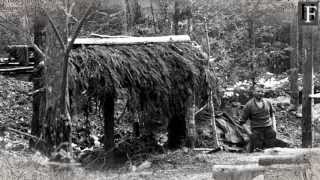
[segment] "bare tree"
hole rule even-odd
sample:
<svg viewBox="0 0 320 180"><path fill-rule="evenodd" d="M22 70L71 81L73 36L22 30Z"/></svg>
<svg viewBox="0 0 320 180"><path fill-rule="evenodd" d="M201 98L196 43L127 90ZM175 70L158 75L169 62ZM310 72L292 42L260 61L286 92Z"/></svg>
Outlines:
<svg viewBox="0 0 320 180"><path fill-rule="evenodd" d="M33 96L33 112L31 126L31 134L40 137L41 133L41 123L45 114L45 103L46 101L44 87L45 82L45 78L44 71L45 73L44 64L45 58L40 53L35 53L35 69L32 76L33 86L34 91ZM46 48L46 27L48 23L47 19L43 11L39 6L35 6L34 25L34 44L36 44L43 53ZM30 141L30 146L38 148L32 138Z"/></svg>
<svg viewBox="0 0 320 180"><path fill-rule="evenodd" d="M85 23L92 12L95 5L94 0L88 7L71 36L70 40L63 41L63 37L59 31L56 24L48 13L46 14L57 39L60 45L60 49L58 57L64 58L63 59L62 72L62 76L61 89L59 103L54 104L60 108L54 107L59 110L52 115L48 115L53 112L47 112L46 124L53 129L57 137L53 141L50 134L52 132L46 132L47 142L54 143L51 145L58 145L64 141L68 141L71 146L71 127L70 106L68 90L68 72L69 56L74 42L76 38L79 34L81 29ZM70 1L66 0L65 5L66 9L65 9L68 14L72 14L72 6L70 6L69 2ZM66 16L66 24L65 28L67 33L69 33L69 16ZM57 118L58 122L54 122ZM67 34L66 37L70 37ZM50 52L53 53L58 53L56 52ZM58 115L58 117L55 116Z"/></svg>

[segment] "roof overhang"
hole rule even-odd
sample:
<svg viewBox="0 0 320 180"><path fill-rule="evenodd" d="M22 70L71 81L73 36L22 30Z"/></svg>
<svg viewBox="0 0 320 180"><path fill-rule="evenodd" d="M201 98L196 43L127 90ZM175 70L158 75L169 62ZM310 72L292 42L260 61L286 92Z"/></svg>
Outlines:
<svg viewBox="0 0 320 180"><path fill-rule="evenodd" d="M141 44L156 43L160 43L181 42L191 42L191 40L190 36L186 35L176 35L166 36L146 37L142 37L122 36L112 36L98 35L100 36L95 35L95 37L85 38L76 38L73 44L76 45L126 45Z"/></svg>

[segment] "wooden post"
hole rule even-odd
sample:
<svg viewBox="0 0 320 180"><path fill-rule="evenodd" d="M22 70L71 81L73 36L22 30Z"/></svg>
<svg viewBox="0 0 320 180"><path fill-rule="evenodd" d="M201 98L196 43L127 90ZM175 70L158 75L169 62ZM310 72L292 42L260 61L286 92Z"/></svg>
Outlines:
<svg viewBox="0 0 320 180"><path fill-rule="evenodd" d="M197 136L196 130L195 115L195 97L194 93L191 95L190 95L187 101L186 121L187 125L188 137L189 142L190 140L190 147L193 149L195 147L195 143Z"/></svg>
<svg viewBox="0 0 320 180"><path fill-rule="evenodd" d="M313 85L313 48L314 44L312 28L310 28L308 37L308 41L305 44L305 59L304 64L303 85L303 101L302 112L303 116L302 123L302 147L305 148L311 148L312 146L313 140L312 131L312 127L313 109L312 111L313 103L313 99L308 96L311 94L313 94L314 90Z"/></svg>
<svg viewBox="0 0 320 180"><path fill-rule="evenodd" d="M139 123L140 119L139 112L135 109L134 108L133 115L133 121L134 119L133 126L133 131L134 137L139 137L140 135L140 121Z"/></svg>
<svg viewBox="0 0 320 180"><path fill-rule="evenodd" d="M210 88L209 93L209 102L208 102L210 110L212 111L210 125L212 130L214 146L213 148L219 148L220 145L219 144L217 133L215 117L215 110L213 100L213 94L212 87L208 87ZM207 23L207 19L206 18L205 27L206 39L207 43L208 53L208 62L207 67L208 65L208 70L209 72L210 62L210 51L211 53L210 47L210 43L209 39ZM213 82L208 82L209 84Z"/></svg>
<svg viewBox="0 0 320 180"><path fill-rule="evenodd" d="M114 101L114 97L110 95L106 95L103 100L103 107L104 125L104 147L106 151L107 151L113 148L115 144L114 143L114 107L115 105Z"/></svg>

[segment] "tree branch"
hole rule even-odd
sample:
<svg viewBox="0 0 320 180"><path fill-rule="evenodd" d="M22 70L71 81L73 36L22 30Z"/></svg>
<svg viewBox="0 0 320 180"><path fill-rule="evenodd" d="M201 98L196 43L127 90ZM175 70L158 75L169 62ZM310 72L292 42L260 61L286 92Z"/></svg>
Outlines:
<svg viewBox="0 0 320 180"><path fill-rule="evenodd" d="M11 128L12 127L9 127L5 128L5 130L13 132L17 134L20 134L36 140L43 142L46 142L44 140L40 139L40 138L35 136L28 133L23 132L19 130Z"/></svg>
<svg viewBox="0 0 320 180"><path fill-rule="evenodd" d="M42 59L45 59L46 56L40 48L34 43L32 43L32 48L33 46L34 50L40 54Z"/></svg>
<svg viewBox="0 0 320 180"><path fill-rule="evenodd" d="M94 5L94 3L93 1L86 11L85 14L80 21L80 22L77 27L76 30L72 36L71 40L68 44L66 51L66 52L67 57L70 52L74 42L76 38L80 32L81 29L85 22L85 21L90 14L92 9Z"/></svg>
<svg viewBox="0 0 320 180"><path fill-rule="evenodd" d="M62 37L57 28L55 24L49 14L45 11L44 11L46 16L47 16L48 19L50 24L51 24L52 27L56 36L57 36L59 42L64 51L65 51L66 48L64 43L63 42Z"/></svg>
<svg viewBox="0 0 320 180"><path fill-rule="evenodd" d="M66 95L67 91L67 87L68 69L68 62L69 54L72 48L73 44L81 29L85 22L85 21L90 14L92 9L93 8L95 3L93 1L86 11L80 22L77 27L76 30L72 36L71 40L72 41L68 42L67 48L65 49L64 60L62 85L61 100L61 107L63 112L66 113L67 99Z"/></svg>

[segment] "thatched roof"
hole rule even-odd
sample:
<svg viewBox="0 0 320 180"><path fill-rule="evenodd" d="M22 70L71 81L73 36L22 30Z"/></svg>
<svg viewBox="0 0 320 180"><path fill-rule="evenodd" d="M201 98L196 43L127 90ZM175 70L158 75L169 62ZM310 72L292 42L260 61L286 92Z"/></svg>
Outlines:
<svg viewBox="0 0 320 180"><path fill-rule="evenodd" d="M182 107L187 97L194 91L199 92L198 89L205 90L205 71L206 59L203 53L190 42L170 42L168 43L151 43L124 45L81 45L74 48L71 54L71 73L73 81L82 92L87 92L87 95L94 97L102 97L106 94L111 94L115 95L118 89L123 88L127 88L139 95L141 99L146 102L152 101L166 108L170 105L174 104Z"/></svg>

